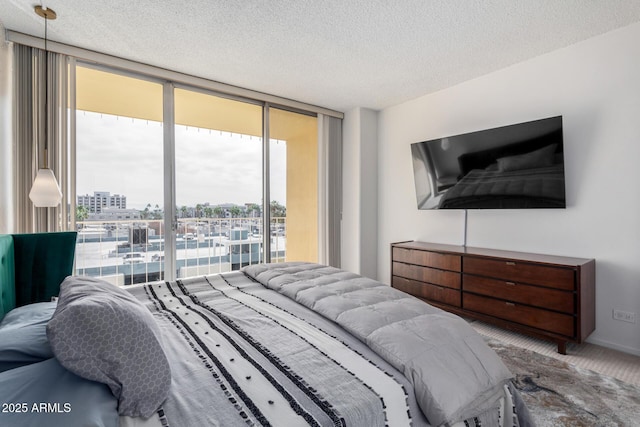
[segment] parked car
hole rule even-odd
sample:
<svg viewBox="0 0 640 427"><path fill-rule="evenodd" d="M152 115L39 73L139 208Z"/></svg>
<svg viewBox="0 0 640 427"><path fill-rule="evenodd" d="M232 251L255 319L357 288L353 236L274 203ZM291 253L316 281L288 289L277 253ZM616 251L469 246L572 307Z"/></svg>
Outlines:
<svg viewBox="0 0 640 427"><path fill-rule="evenodd" d="M123 263L128 264L132 264L145 262L145 255L139 252L130 252L123 255Z"/></svg>

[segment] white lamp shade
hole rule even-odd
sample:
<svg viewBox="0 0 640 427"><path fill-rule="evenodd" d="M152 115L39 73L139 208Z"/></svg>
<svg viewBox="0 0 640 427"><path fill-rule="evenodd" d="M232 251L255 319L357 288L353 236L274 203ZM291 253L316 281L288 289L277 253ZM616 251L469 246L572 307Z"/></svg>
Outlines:
<svg viewBox="0 0 640 427"><path fill-rule="evenodd" d="M54 207L59 205L62 198L62 192L53 172L51 169L39 169L30 192L29 197L36 207Z"/></svg>

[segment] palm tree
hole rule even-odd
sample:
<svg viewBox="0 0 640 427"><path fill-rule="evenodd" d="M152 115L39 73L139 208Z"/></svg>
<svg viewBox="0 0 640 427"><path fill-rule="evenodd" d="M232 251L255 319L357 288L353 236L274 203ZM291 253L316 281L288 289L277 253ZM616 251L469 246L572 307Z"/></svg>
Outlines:
<svg viewBox="0 0 640 427"><path fill-rule="evenodd" d="M186 217L186 214L188 209L187 207L183 205L180 209L181 213L181 217L184 218Z"/></svg>
<svg viewBox="0 0 640 427"><path fill-rule="evenodd" d="M86 206L80 205L81 206L76 206L76 221L84 221L88 218L89 214L89 210Z"/></svg>
<svg viewBox="0 0 640 427"><path fill-rule="evenodd" d="M286 217L286 207L278 203L277 201L273 200L270 204L270 209L271 217L275 218L278 217Z"/></svg>
<svg viewBox="0 0 640 427"><path fill-rule="evenodd" d="M149 219L150 215L150 211L151 205L152 204L148 203L145 208L142 212L142 219Z"/></svg>
<svg viewBox="0 0 640 427"><path fill-rule="evenodd" d="M230 212L232 217L235 218L239 217L242 211L239 206L234 206L230 208Z"/></svg>
<svg viewBox="0 0 640 427"><path fill-rule="evenodd" d="M249 216L253 216L252 213L254 212L258 213L254 216L260 216L261 211L260 206L254 203L249 205L248 206L246 212L248 217Z"/></svg>
<svg viewBox="0 0 640 427"><path fill-rule="evenodd" d="M224 213L223 209L219 206L217 206L213 209L213 213L219 218L222 218Z"/></svg>
<svg viewBox="0 0 640 427"><path fill-rule="evenodd" d="M162 211L160 209L158 204L156 204L153 211L152 218L155 219L162 219L163 215Z"/></svg>

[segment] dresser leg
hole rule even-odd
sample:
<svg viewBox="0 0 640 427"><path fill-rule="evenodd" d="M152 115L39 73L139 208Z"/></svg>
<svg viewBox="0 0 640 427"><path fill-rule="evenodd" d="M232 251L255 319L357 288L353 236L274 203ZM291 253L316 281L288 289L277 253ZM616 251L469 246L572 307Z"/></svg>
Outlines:
<svg viewBox="0 0 640 427"><path fill-rule="evenodd" d="M557 345L558 350L557 350L559 354L565 355L567 354L566 350L567 342L565 341L560 341L562 342L558 342Z"/></svg>

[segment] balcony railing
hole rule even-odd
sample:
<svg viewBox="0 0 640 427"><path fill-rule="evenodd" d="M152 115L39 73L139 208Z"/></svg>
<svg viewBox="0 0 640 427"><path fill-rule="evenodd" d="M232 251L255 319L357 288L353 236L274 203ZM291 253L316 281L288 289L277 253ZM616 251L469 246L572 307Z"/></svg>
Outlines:
<svg viewBox="0 0 640 427"><path fill-rule="evenodd" d="M125 285L164 279L166 273L165 256L165 233L163 220L134 220L110 221L77 221L78 233L75 267L76 274L99 277L120 285ZM264 262L263 248L264 232L261 218L179 218L176 236L176 277L180 278L198 275L215 274L238 269L246 265ZM283 262L286 257L286 217L271 218L269 238L271 249L271 262Z"/></svg>

